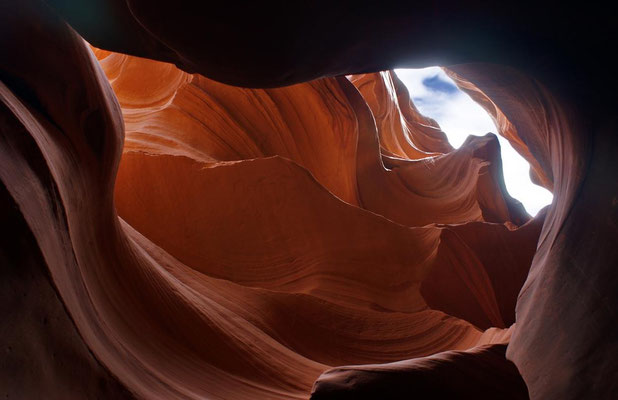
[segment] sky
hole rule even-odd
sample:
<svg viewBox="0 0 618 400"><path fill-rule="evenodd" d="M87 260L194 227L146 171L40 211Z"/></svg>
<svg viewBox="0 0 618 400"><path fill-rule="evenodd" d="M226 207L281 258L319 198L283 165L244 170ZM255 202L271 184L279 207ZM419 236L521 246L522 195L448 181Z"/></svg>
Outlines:
<svg viewBox="0 0 618 400"><path fill-rule="evenodd" d="M397 69L395 72L408 88L415 104L421 113L436 120L447 136L452 146L456 148L460 147L468 135L482 136L489 132L497 133L497 129L488 114L474 101L466 94L458 89L454 83L439 66L420 69ZM506 139L498 135L501 147L505 184L510 195L521 201L528 213L534 216L545 206L551 203L553 196L548 190L532 183L529 176L529 165L526 160L515 151Z"/></svg>

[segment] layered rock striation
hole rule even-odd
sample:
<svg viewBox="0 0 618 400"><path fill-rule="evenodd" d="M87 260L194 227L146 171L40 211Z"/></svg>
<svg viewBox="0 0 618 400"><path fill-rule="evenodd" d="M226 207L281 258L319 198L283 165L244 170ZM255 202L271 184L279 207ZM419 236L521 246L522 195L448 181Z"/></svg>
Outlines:
<svg viewBox="0 0 618 400"><path fill-rule="evenodd" d="M458 394L483 398L608 398L615 393L616 279L611 267L616 259L615 166L615 118L594 125L572 99L513 68L484 64L450 66L446 72L493 116L500 131L531 164L532 176L556 195L555 203L533 219L505 190L496 135L469 138L460 149L452 150L438 124L417 112L405 87L392 72L375 72L376 65L359 65L351 37L346 35L315 64L288 49L295 43L284 41L278 58L258 57L253 73L246 72L248 52L239 57L238 31L218 43L211 38L196 46L194 14L140 1L85 2L93 7L80 13L63 2L23 1L1 14L0 154L4 232L2 247L5 325L1 336L8 355L1 363L0 390L9 397L218 398L232 399L349 398L398 398L414 393L446 397ZM102 11L98 27L81 24L93 10ZM58 11L93 43L109 50L93 48L59 16ZM158 25L153 22L165 10L177 17ZM297 47L314 49L307 34ZM212 59L226 44L228 58ZM375 30L389 21L380 13Z"/></svg>

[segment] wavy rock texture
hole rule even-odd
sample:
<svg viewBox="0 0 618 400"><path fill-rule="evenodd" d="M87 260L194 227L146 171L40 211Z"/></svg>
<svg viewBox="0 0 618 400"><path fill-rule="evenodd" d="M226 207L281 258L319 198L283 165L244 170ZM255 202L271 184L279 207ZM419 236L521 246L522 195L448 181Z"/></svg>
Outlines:
<svg viewBox="0 0 618 400"><path fill-rule="evenodd" d="M574 108L573 103L562 102L542 85L512 69L501 68L498 75L494 67L486 66L486 74L480 74L468 66L451 67L451 74L465 87L475 86L473 96L488 99L483 102L499 122L502 114L510 120L499 125L506 137L517 135L524 157L537 160L532 166L531 175L547 187L553 187L556 200L548 212L530 273L517 302L518 325L507 354L518 366L530 389L532 398L611 398L618 394L618 387L613 381L618 365L612 355L618 351L615 339L618 335L615 323L618 319L615 309L618 280L611 266L618 260L616 248L616 204L617 182L611 171L616 171L616 153L618 142L612 133L617 121L598 118L604 123L597 125L584 119L587 114ZM514 84L520 91L511 90ZM557 326L560 332L556 341Z"/></svg>
<svg viewBox="0 0 618 400"><path fill-rule="evenodd" d="M387 364L344 367L333 369L322 375L314 387L313 399L397 399L408 398L412 391L417 397L446 399L457 398L477 398L528 399L528 391L515 366L505 361L504 356L506 345L489 345L477 347L466 351L450 351L427 357Z"/></svg>
<svg viewBox="0 0 618 400"><path fill-rule="evenodd" d="M15 289L2 292L9 329L0 330L9 355L2 363L2 388L7 396L269 399L358 397L377 391L392 398L418 393L447 396L457 393L483 398L527 398L587 398L612 398L615 367L615 273L615 184L604 184L615 168L615 141L602 142L607 135L578 133L592 129L568 103L519 71L490 65L454 65L447 72L494 116L501 131L531 163L535 179L555 192L556 202L532 220L503 187L498 140L492 135L469 139L459 150L452 150L436 123L417 113L404 87L391 72L331 77L300 83L310 78L377 69L374 64L361 64L353 38L345 34L316 61L287 50L294 42L295 25L280 49L254 48L256 67L250 74L239 31L222 40L190 41L196 29L230 29L190 22L201 14L186 8L137 1L89 2L80 14L64 2L50 2L78 27L93 12L101 17L85 33L113 49L169 61L219 80L264 87L298 83L277 89L248 89L229 86L164 63L91 48L61 19L39 1L24 1L0 12L1 132L0 141L3 220L22 239L2 238L3 279ZM378 21L371 29L389 27L386 42L401 24L361 12ZM280 35L278 22L248 40L261 40L270 33ZM311 23L312 40L298 42L310 49L320 29ZM318 8L302 16L325 20ZM25 53L22 43L47 44ZM336 6L327 20L345 11ZM615 125L605 124L601 132L611 132Z"/></svg>

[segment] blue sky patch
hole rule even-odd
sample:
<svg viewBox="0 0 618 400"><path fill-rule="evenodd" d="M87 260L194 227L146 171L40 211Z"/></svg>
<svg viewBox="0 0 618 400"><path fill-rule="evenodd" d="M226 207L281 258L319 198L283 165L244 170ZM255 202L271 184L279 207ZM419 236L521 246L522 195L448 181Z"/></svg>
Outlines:
<svg viewBox="0 0 618 400"><path fill-rule="evenodd" d="M436 91L445 93L449 94L453 94L457 93L458 89L453 83L447 81L442 79L438 74L431 77L428 77L422 80L422 84L432 91Z"/></svg>

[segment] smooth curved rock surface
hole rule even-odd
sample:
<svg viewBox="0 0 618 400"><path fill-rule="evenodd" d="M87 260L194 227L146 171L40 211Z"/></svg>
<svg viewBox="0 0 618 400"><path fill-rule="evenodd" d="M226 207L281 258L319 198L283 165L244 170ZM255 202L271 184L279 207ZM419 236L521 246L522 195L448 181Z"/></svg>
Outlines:
<svg viewBox="0 0 618 400"><path fill-rule="evenodd" d="M126 399L134 398L122 384L101 365L88 349L67 312L51 280L35 241L16 205L2 185L0 196L0 222L4 230L2 237L0 299L0 314L3 322L0 332L0 340L2 344L2 358L0 362L0 396L7 398L32 398L65 399L68 393L75 398L89 398L95 394L103 398Z"/></svg>
<svg viewBox="0 0 618 400"><path fill-rule="evenodd" d="M446 399L458 398L493 399L529 399L526 386L513 363L505 359L506 345L489 345L474 348L466 351L451 351L416 359L388 364L355 366L334 368L324 373L313 387L311 400L342 399L400 399L412 397Z"/></svg>
<svg viewBox="0 0 618 400"><path fill-rule="evenodd" d="M521 155L536 159L531 171L540 183L553 188L555 199L547 214L531 269L517 301L517 325L506 355L515 362L527 383L532 398L612 398L618 394L618 385L614 384L618 364L613 356L618 350L616 343L618 314L614 305L618 303L618 279L613 268L618 260L616 245L616 196L618 185L616 178L618 142L613 132L618 125L616 118L598 114L605 108L594 101L588 107L580 106L577 100L566 101L555 96L544 85L510 68L487 66L483 75L469 66L449 67L455 76L465 76L466 81L475 85L478 95L491 99L490 114L504 115L509 122L499 125L507 138L517 133L519 144L528 148Z"/></svg>
<svg viewBox="0 0 618 400"><path fill-rule="evenodd" d="M613 398L616 393L616 230L616 122L609 94L615 82L602 85L584 62L570 62L592 31L566 46L560 30L573 25L557 17L558 30L545 28L544 7L521 29L522 13L505 16L497 9L457 6L438 16L433 6L385 7L376 13L362 3L353 14L345 3L324 11L320 6L299 6L295 19L261 19L251 6L223 19L214 7L209 14L192 2L86 1L81 3L28 1L0 5L1 194L11 232L23 238L2 237L2 257L12 289L3 293L5 304L20 304L2 311L11 328L0 330L2 343L11 354L1 365L2 389L6 395L55 397L307 399L317 378L315 396L335 388L340 396L352 396L359 386L344 383L359 370L390 371L383 379L357 379L394 396L408 390L407 372L425 384L428 392L455 390L480 396L525 398L544 399ZM420 115L393 73L372 71L433 60L502 62L522 69L483 64L450 66L447 72L495 117L500 131L531 163L534 179L555 192L555 202L533 221L504 189L495 135L472 139L454 152L435 123ZM175 63L181 67L91 48L53 10L57 10L95 46ZM493 31L495 43L482 42L470 53L470 41ZM274 89L249 89L227 86L214 80L254 87L291 86ZM496 25L471 24L474 18L495 17ZM521 37L517 44L502 34L512 27ZM454 15L448 32L439 35L439 25ZM55 317L41 328L38 313ZM451 384L440 387L430 384L448 376ZM23 289L38 292L24 303Z"/></svg>
<svg viewBox="0 0 618 400"><path fill-rule="evenodd" d="M599 8L524 1L514 8L497 3L445 0L424 3L387 1L378 7L374 2L361 0L332 2L323 0L282 4L278 1L264 1L257 5L240 6L235 3L205 3L199 0L85 0L78 3L66 0L48 0L49 4L89 42L100 48L173 63L186 71L199 73L221 82L243 87L272 87L289 85L328 76L380 71L401 67L410 68L478 62L510 65L554 85L553 89L565 92L586 90L587 82L595 82L595 92L610 95L617 82L608 83L603 74L593 74L597 67L587 59L586 54L606 54L607 48L602 38L615 38L616 32L612 14Z"/></svg>

